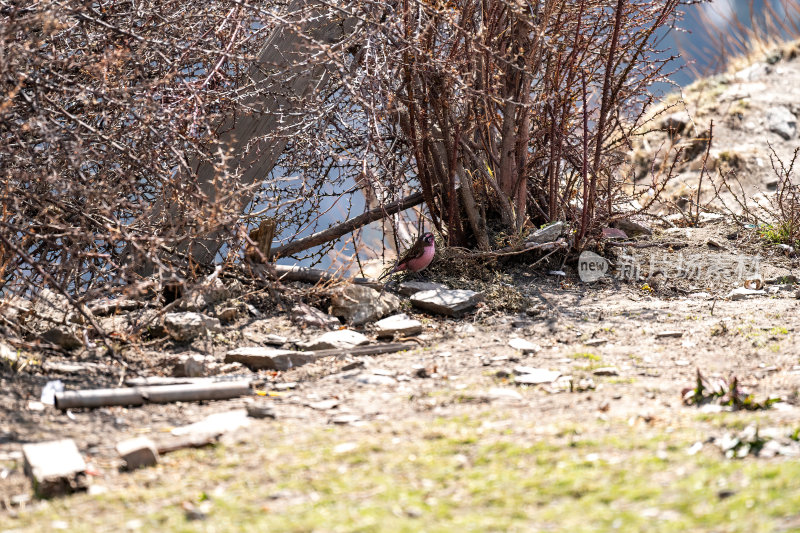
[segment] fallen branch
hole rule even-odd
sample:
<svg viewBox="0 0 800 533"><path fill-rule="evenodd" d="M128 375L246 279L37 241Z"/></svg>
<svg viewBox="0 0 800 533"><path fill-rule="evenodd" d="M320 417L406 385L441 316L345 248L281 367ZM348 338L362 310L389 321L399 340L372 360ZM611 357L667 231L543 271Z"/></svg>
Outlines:
<svg viewBox="0 0 800 533"><path fill-rule="evenodd" d="M662 247L683 248L688 246L688 244L684 242L660 242L662 243L654 242L615 242L611 241L605 243L605 246L618 247L643 248Z"/></svg>
<svg viewBox="0 0 800 533"><path fill-rule="evenodd" d="M281 257L286 257L316 246L329 242L354 231L370 223L394 214L400 211L413 207L422 203L424 199L422 193L417 192L386 205L375 208L342 223L304 238L293 241L272 250L270 260L275 260Z"/></svg>

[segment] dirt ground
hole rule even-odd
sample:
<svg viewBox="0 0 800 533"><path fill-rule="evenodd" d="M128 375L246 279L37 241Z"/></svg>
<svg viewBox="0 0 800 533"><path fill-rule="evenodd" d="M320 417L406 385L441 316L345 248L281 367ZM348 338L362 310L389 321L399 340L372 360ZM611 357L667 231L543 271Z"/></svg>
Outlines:
<svg viewBox="0 0 800 533"><path fill-rule="evenodd" d="M800 429L800 364L797 259L761 237L757 228L736 221L717 206L695 227L680 227L686 220L657 216L655 234L621 245L602 241L597 251L612 267L607 276L590 284L580 280L575 260L527 268L524 257L492 267L505 273L484 286L491 287L483 304L461 318L449 319L418 311L405 299L401 310L423 322L423 332L410 340L416 348L388 355L328 358L283 372L256 372L261 394L235 400L59 411L38 402L46 381L60 379L68 389L119 386L127 377L170 375L175 355L189 351L221 358L233 347L265 344L269 335L285 336L287 349L322 332L296 325L262 293L244 300L265 315L244 314L213 339L185 346L160 337L120 352L127 369L92 352L23 352L18 365L0 364L0 531L101 530L242 530L259 523L267 530L327 531L511 530L800 531L796 456L727 458L716 442L752 423L790 433ZM715 118L714 166L734 162L748 190L768 189L773 176L763 138L770 140L780 157L788 157L796 141L784 141L769 132L762 114L777 101L795 109L800 67L794 58L713 79L685 92L694 121L688 141ZM254 403L273 407L276 418L257 420L210 450L169 453L159 467L126 473L114 447L119 440L144 435L158 438L176 427ZM22 444L71 437L90 465L92 490L50 502L35 499L22 467ZM694 388L698 370L710 380L734 377L756 402L780 398L771 409L733 412L713 402L701 407L684 405L684 390ZM233 501L247 501L251 494L269 493L251 509L219 505L209 514L194 511L235 484L231 479L243 479ZM694 196L700 168L687 160L669 193L673 207ZM341 456L356 448L363 451L348 464L398 474L380 482L353 479ZM559 372L558 381L536 385L521 384L519 366ZM586 464L609 450L613 452L600 470L609 476L586 488ZM517 495L526 482L513 477L522 466L548 480L548 485ZM728 293L756 277L764 281L763 293L736 300ZM433 267L429 276L454 288L470 288L476 283L467 275L453 280ZM466 497L441 488L453 480L481 485ZM658 132L638 157L650 162L666 135ZM526 355L508 344L515 337L535 343L540 349ZM437 431L454 439L453 448L428 445ZM493 490L504 495L510 508L479 499ZM516 467L497 472L480 470L494 459ZM645 487L651 474L658 487L673 487L674 494ZM574 465L580 474L538 469ZM660 471L645 468L653 457L664 459ZM425 488L424 499L413 492L394 493L412 486ZM552 505L560 509L558 517L538 514ZM489 449L473 448L492 432ZM415 463L426 454L442 465ZM376 342L373 326L358 328ZM696 505L674 503L683 497L696 499ZM250 478L263 468L267 477ZM285 477L301 480L284 486ZM541 447L514 449L524 443ZM579 460L562 454L581 453Z"/></svg>
<svg viewBox="0 0 800 533"><path fill-rule="evenodd" d="M693 387L698 369L708 378L734 376L758 400L781 397L779 406L759 412L760 427L800 428L800 364L797 335L800 325L795 285L781 279L795 271L795 261L726 220L712 220L697 228L655 232L655 237L638 241L654 246L628 249L626 262L639 264L641 280L616 279L614 273L590 285L579 281L574 265L566 265L566 278L514 267L507 279L529 304L523 313L493 311L490 302L460 319L444 319L409 308L407 312L425 324L413 350L387 355L323 359L285 372L262 371L264 396L223 401L59 411L36 404L45 381L61 378L68 389L118 385L121 367L92 359L86 351L70 355L30 354L32 361L20 371L4 367L0 376L0 494L2 522L12 528L42 504L31 497L31 484L22 471L21 447L24 443L72 437L94 470L93 483L108 491L123 490L131 474L122 471L114 446L118 440L143 435L160 436L174 427L194 422L209 414L240 408L254 402L274 406L275 420L255 420L242 436L271 434L292 427L293 439L322 427L347 432L350 439L369 439L382 425L410 421L432 426L437 420L476 416L490 408L507 422L557 428L579 427L587 438L608 434L603 422L632 426L689 428L707 438L718 438L731 429L700 415L725 408L684 406L681 391ZM219 356L237 345L258 343L268 334L284 335L290 342L314 337L320 330L299 329L282 315L265 318L242 318L212 342L188 347L164 340L123 353L129 365L126 375L169 375L169 357L191 349ZM514 370L518 365L553 370L569 378L542 385L518 385ZM766 293L738 301L727 298L728 292L756 274L766 280ZM534 354L524 354L508 345L512 338L522 338L541 346ZM615 249L618 265L623 254ZM370 325L361 330L372 336Z"/></svg>

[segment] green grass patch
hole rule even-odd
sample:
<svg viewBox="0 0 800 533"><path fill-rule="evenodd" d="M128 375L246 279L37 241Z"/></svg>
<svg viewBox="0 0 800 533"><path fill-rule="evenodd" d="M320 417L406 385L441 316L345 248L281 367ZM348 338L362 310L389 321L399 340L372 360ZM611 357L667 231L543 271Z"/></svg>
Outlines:
<svg viewBox="0 0 800 533"><path fill-rule="evenodd" d="M4 527L47 532L54 520L65 522L71 531L122 531L129 520L140 520L143 531L434 531L636 531L659 532L708 531L774 531L781 518L798 514L800 491L793 490L800 475L799 461L728 460L710 447L691 457L684 450L701 436L690 430L666 431L630 427L622 422L586 433L587 427L539 435L535 419L497 429L498 413L488 412L427 422L376 423L368 428L304 429L302 425L277 422L259 435L248 435L245 442L167 454L159 467L122 475L122 486L100 496L78 495L52 501L4 522ZM188 520L183 505L208 506L205 520Z"/></svg>

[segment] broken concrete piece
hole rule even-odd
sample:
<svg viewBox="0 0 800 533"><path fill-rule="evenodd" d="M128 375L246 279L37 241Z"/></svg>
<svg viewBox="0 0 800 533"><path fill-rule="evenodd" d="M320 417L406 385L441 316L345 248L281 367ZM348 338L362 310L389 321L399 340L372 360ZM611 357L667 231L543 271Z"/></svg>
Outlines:
<svg viewBox="0 0 800 533"><path fill-rule="evenodd" d="M533 232L527 239L527 242L542 244L556 241L563 233L566 228L566 223L562 221L559 221Z"/></svg>
<svg viewBox="0 0 800 533"><path fill-rule="evenodd" d="M339 348L344 349L362 345L369 343L369 338L358 332L347 329L328 332L308 342L299 344L298 347L304 350L322 350Z"/></svg>
<svg viewBox="0 0 800 533"><path fill-rule="evenodd" d="M377 334L378 338L391 337L395 335L406 336L418 335L422 330L422 323L417 320L409 318L406 314L399 314L388 317L376 322Z"/></svg>
<svg viewBox="0 0 800 533"><path fill-rule="evenodd" d="M535 353L541 350L541 346L524 339L520 338L513 338L509 340L509 345L513 348L525 354Z"/></svg>
<svg viewBox="0 0 800 533"><path fill-rule="evenodd" d="M219 319L210 317L206 315L194 312L183 312L179 313L166 313L164 320L164 326L169 336L179 342L187 342L207 334L221 331L221 324Z"/></svg>
<svg viewBox="0 0 800 533"><path fill-rule="evenodd" d="M225 359L225 363L237 362L241 363L253 370L258 370L265 369L283 371L312 362L317 358L313 353L306 353L297 351L260 347L242 347L227 352Z"/></svg>
<svg viewBox="0 0 800 533"><path fill-rule="evenodd" d="M482 294L474 291L462 289L454 290L438 290L420 291L411 297L412 304L425 310L448 316L455 316L471 309L483 298Z"/></svg>
<svg viewBox="0 0 800 533"><path fill-rule="evenodd" d="M303 303L297 303L291 311L291 317L293 322L301 326L314 327L327 329L328 328L337 328L341 326L341 322L336 318L327 314L320 310Z"/></svg>
<svg viewBox="0 0 800 533"><path fill-rule="evenodd" d="M153 441L145 437L139 437L117 442L116 449L121 458L125 461L127 470L134 470L143 467L152 466L158 463L159 455L156 445Z"/></svg>
<svg viewBox="0 0 800 533"><path fill-rule="evenodd" d="M86 473L86 465L73 440L68 439L23 445L22 449L25 462L24 471L32 479L34 491L39 498L46 498L85 489L88 484Z"/></svg>
<svg viewBox="0 0 800 533"><path fill-rule="evenodd" d="M429 290L447 289L450 288L442 284L433 282L411 281L402 282L398 287L398 292L404 296L410 296L418 292Z"/></svg>
<svg viewBox="0 0 800 533"><path fill-rule="evenodd" d="M329 311L333 315L344 319L349 323L355 326L359 326L378 319L397 309L400 305L401 301L397 296L387 293L380 294L377 290L361 285L349 285L336 290L331 296L331 306Z"/></svg>

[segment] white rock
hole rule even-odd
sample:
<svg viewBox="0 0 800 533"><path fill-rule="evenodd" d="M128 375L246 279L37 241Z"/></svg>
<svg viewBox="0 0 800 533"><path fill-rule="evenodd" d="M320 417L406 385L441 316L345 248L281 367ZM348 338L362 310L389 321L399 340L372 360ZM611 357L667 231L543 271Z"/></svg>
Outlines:
<svg viewBox="0 0 800 533"><path fill-rule="evenodd" d="M551 371L546 369L527 367L517 367L513 370L519 375L514 380L516 384L538 384L551 383L558 379L561 374L559 371Z"/></svg>
<svg viewBox="0 0 800 533"><path fill-rule="evenodd" d="M379 338L386 337L391 337L395 335L405 336L418 335L422 330L422 324L419 320L411 319L404 313L391 316L378 321L375 325L377 329L377 334Z"/></svg>
<svg viewBox="0 0 800 533"><path fill-rule="evenodd" d="M763 290L756 290L748 289L743 287L739 287L731 291L727 296L730 299L735 301L738 300L742 300L752 296L759 296L766 295L766 292Z"/></svg>
<svg viewBox="0 0 800 533"><path fill-rule="evenodd" d="M512 389L502 388L492 388L487 392L487 397L492 400L513 400L518 401L523 399L523 396L518 392Z"/></svg>
<svg viewBox="0 0 800 533"><path fill-rule="evenodd" d="M513 348L525 354L535 353L541 350L541 346L524 339L520 338L513 338L509 340L509 345Z"/></svg>

